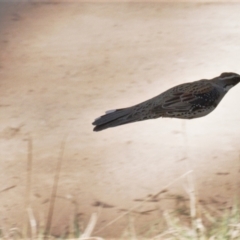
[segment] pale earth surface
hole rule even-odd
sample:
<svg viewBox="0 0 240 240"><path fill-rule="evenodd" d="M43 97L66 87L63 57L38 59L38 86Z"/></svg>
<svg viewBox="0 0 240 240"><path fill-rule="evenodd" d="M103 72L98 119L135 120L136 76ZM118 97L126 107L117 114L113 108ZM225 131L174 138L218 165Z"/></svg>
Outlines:
<svg viewBox="0 0 240 240"><path fill-rule="evenodd" d="M240 72L240 3L226 4L178 3L75 3L45 4L33 3L23 4L1 2L0 7L0 42L1 46L0 57L0 177L1 181L0 198L0 224L5 230L15 226L21 227L24 220L27 170L27 139L29 133L33 140L33 158L31 207L38 222L46 222L52 185L61 144L66 136L66 144L55 209L52 230L53 234L62 234L72 220L74 213L78 213L85 227L92 212L100 212L94 236L119 237L128 224L128 217L124 217L100 232L96 232L129 208L136 206L140 203L134 200L143 198L150 194L156 194L170 184L166 192L159 195L158 201L145 203L135 211L139 212L153 210L148 215L138 214L134 215L137 233L144 232L153 221L162 217L162 211L175 209L177 196L188 197L189 186L185 178L178 180L180 176L190 170L194 171L195 184L200 200L204 200L204 206L222 209L230 207L235 196L239 196L240 111L240 85L233 88L223 100L216 110L206 117L188 121L173 119L158 119L127 125L97 133L93 132L91 124L94 119L110 109L126 107L148 99L175 85L185 82L214 77L225 71ZM106 203L103 208L94 206L99 201Z"/></svg>

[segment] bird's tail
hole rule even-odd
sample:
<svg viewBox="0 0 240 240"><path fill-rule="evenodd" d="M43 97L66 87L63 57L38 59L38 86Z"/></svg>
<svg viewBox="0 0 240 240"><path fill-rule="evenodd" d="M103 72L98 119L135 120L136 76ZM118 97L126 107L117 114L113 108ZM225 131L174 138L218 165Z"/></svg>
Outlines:
<svg viewBox="0 0 240 240"><path fill-rule="evenodd" d="M96 119L95 120L92 124L95 125L94 129L92 130L97 131L101 131L108 128L113 127L129 123L136 121L129 115L132 113L133 108L132 107L128 107L130 108L127 108L112 110L107 111L106 114Z"/></svg>

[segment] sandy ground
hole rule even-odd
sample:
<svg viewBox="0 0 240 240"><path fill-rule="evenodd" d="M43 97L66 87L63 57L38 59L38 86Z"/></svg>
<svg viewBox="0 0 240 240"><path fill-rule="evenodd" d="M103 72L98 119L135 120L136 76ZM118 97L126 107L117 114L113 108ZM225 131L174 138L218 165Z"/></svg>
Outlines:
<svg viewBox="0 0 240 240"><path fill-rule="evenodd" d="M175 208L179 195L188 198L189 185L186 178L178 179L186 172L193 170L194 181L199 197L206 205L224 209L231 206L234 196L239 195L240 110L240 85L232 89L215 111L206 117L189 121L170 119L151 120L127 125L97 133L92 131L91 122L106 110L130 106L150 98L175 85L185 82L214 77L225 71L240 72L239 64L240 60L240 4L166 3L72 3L46 4L32 3L24 4L1 2L0 7L0 157L1 164L0 173L1 184L0 195L0 224L3 229L24 225L27 177L28 136L33 138L33 161L32 172L31 205L36 221L45 224L53 181L62 140L66 138L65 149L53 220L52 232L61 235L73 220L73 215L77 214L85 227L93 211L100 214L94 235L113 237L118 237L128 225L129 218L125 216L108 227L104 226L125 211L139 204L138 200L166 189L167 191L159 195L156 201L143 203L134 216L137 233L143 231L157 219L161 218L163 210ZM101 201L106 204L99 207ZM151 210L148 215L142 213Z"/></svg>

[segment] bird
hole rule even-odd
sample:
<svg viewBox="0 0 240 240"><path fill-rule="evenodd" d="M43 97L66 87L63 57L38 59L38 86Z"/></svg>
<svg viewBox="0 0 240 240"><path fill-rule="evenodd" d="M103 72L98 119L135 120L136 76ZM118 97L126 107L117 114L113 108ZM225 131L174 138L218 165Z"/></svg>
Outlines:
<svg viewBox="0 0 240 240"><path fill-rule="evenodd" d="M114 127L126 124L150 119L163 118L168 118L191 119L202 117L207 115L215 109L229 90L240 82L240 75L232 72L223 72L220 76L210 79L202 79L197 81L185 83L175 86L160 94L148 100L133 106L125 108L110 110L106 112L103 116L97 118L92 124L95 126L93 131L101 131L105 129Z"/></svg>

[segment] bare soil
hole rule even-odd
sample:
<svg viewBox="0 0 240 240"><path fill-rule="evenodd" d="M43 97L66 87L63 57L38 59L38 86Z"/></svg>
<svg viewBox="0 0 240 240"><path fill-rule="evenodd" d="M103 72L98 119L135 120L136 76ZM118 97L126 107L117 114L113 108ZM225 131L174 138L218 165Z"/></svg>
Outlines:
<svg viewBox="0 0 240 240"><path fill-rule="evenodd" d="M51 231L55 234L62 234L73 221L74 214L77 214L85 227L93 211L100 213L94 235L109 237L119 237L128 224L130 219L126 216L97 233L109 222L141 202L145 197L165 190L156 198L144 203L134 210L135 225L138 233L144 232L156 219L162 218L162 212L166 209L170 211L178 207L179 195L188 198L189 184L186 177L178 178L189 170L193 170L194 182L199 200L207 206L223 209L231 207L234 197L239 196L240 113L239 109L240 95L240 85L232 89L214 112L204 118L188 121L173 119L158 119L127 125L97 133L93 132L91 124L94 119L110 109L126 107L148 99L175 85L204 78L212 78L225 71L240 72L240 4L235 3L84 3L8 3L0 2L0 178L1 182L0 195L0 226L6 230L12 227L22 227L25 223L26 209L28 138L33 138L33 156L31 198L31 207L38 223L46 223L50 197L58 158L62 141L66 138L65 149Z"/></svg>

